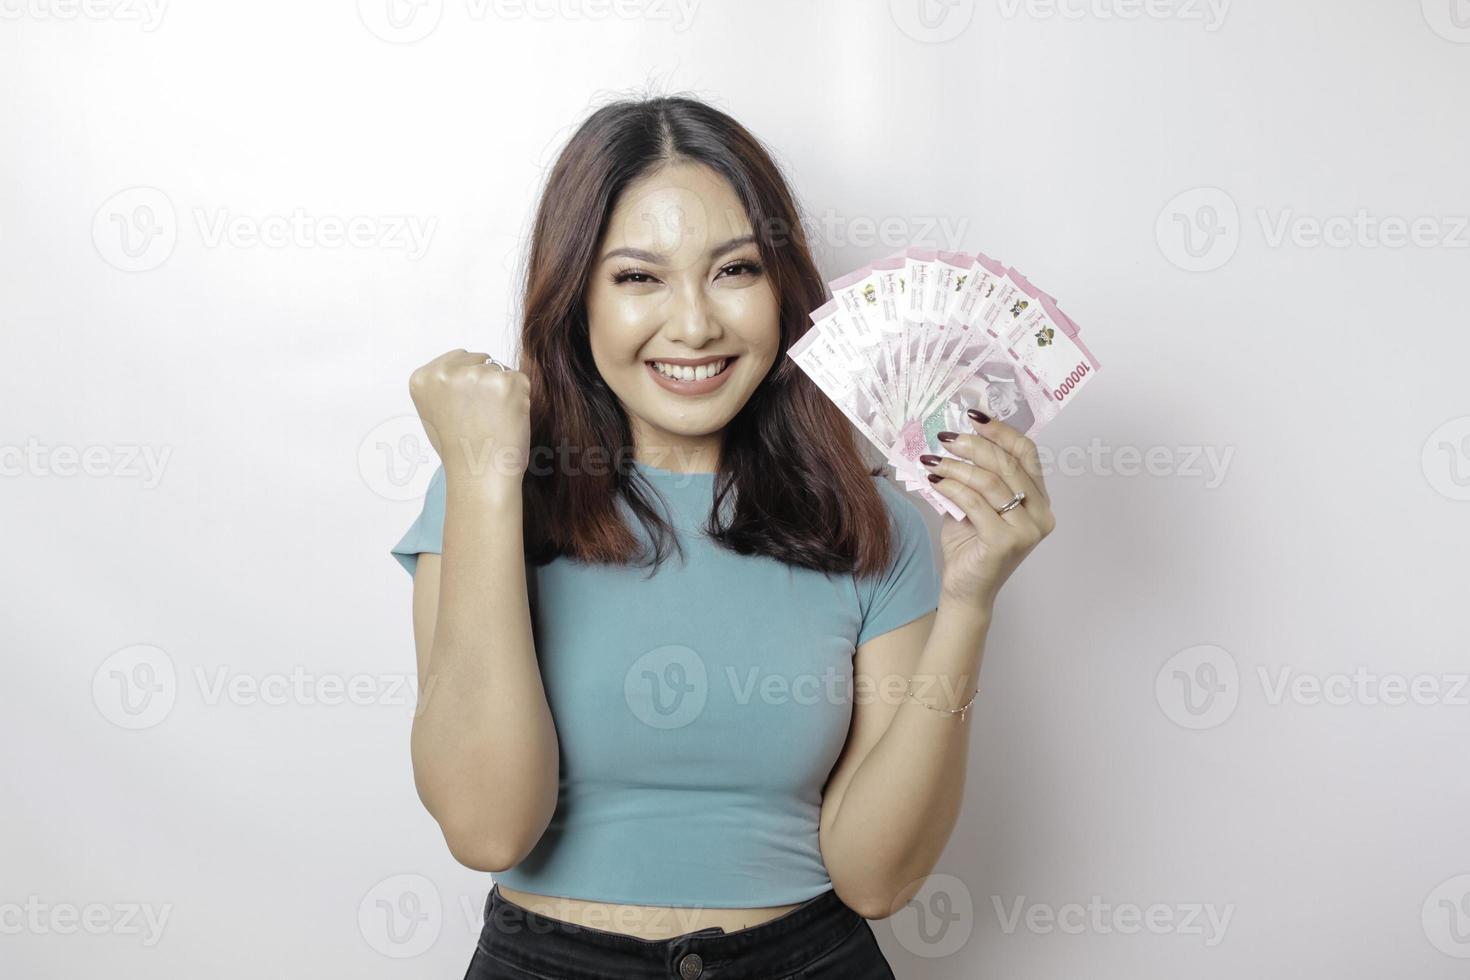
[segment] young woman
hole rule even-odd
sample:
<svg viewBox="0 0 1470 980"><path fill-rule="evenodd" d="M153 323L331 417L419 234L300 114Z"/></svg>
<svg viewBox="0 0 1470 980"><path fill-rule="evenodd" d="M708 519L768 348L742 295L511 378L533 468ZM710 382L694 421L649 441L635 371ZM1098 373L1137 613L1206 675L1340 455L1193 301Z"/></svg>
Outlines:
<svg viewBox="0 0 1470 980"><path fill-rule="evenodd" d="M421 515L392 552L414 577L413 621L422 705L411 732L415 785L457 861L496 874L469 977L510 978L865 978L893 977L865 919L890 916L918 892L950 836L963 794L970 705L997 590L1054 524L1035 446L1014 429L976 414L972 432L941 435L960 460L927 459L935 486L968 516L942 519L942 577L916 503L864 461L844 416L785 355L826 297L789 189L763 146L730 116L696 100L666 97L613 103L591 114L561 152L542 195L530 245L517 371L480 352L450 351L412 372L409 390L439 458Z"/></svg>

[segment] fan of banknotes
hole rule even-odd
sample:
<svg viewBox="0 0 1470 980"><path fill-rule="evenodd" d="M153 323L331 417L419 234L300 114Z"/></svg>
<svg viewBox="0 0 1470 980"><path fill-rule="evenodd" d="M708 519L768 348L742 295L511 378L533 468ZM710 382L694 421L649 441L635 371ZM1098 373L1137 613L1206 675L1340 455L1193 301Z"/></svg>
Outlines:
<svg viewBox="0 0 1470 980"><path fill-rule="evenodd" d="M935 437L939 431L973 432L967 410L974 408L1031 436L1053 419L1100 367L1078 336L1079 328L1058 307L1054 299L1030 283L1018 271L978 253L940 251L915 247L876 261L828 283L834 298L810 314L814 326L787 353L861 432L883 452L898 480L941 512L964 520L963 510L934 489L917 457L925 453L956 459Z"/></svg>

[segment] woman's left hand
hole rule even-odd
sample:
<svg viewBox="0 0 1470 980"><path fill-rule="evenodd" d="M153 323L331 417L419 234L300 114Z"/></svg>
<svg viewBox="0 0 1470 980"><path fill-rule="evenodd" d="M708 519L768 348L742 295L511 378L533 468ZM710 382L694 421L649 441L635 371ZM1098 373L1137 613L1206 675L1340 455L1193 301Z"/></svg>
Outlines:
<svg viewBox="0 0 1470 980"><path fill-rule="evenodd" d="M960 507L969 519L961 521L944 514L941 537L944 559L942 597L989 615L999 589L1024 558L1054 529L1055 523L1035 443L1013 427L995 419L982 423L972 415L973 434L940 434L946 450L961 459L927 456L940 461L924 468L943 479L933 483L934 489ZM1019 491L1025 494L1024 501L1003 514L998 513Z"/></svg>

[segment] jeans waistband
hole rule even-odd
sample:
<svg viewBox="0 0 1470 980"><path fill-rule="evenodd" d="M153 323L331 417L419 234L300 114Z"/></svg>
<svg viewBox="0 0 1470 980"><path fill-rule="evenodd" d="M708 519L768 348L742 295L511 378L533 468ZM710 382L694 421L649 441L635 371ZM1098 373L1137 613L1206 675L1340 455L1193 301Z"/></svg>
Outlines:
<svg viewBox="0 0 1470 980"><path fill-rule="evenodd" d="M560 977L597 977L606 980L645 980L651 976L682 980L706 973L727 980L768 977L793 972L847 938L865 920L843 903L832 888L763 923L728 933L716 926L661 940L649 940L540 915L503 897L496 883L486 900L486 926L480 941L486 952L531 972Z"/></svg>

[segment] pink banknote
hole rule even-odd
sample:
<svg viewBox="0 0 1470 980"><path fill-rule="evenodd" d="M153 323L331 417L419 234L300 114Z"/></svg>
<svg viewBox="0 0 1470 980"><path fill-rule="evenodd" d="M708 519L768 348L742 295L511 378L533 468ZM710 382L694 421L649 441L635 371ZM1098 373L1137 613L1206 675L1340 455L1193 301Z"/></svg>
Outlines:
<svg viewBox="0 0 1470 980"><path fill-rule="evenodd" d="M1079 327L1058 306L1055 299L1016 271L983 254L908 248L829 282L833 299L810 314L813 325L788 354L889 462L897 479L941 513L964 520L963 510L934 489L917 457L925 453L956 459L934 436L940 431L973 432L966 410L974 408L1032 436L1055 417L1099 370L1098 362L1079 337Z"/></svg>

